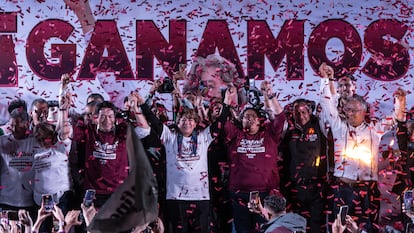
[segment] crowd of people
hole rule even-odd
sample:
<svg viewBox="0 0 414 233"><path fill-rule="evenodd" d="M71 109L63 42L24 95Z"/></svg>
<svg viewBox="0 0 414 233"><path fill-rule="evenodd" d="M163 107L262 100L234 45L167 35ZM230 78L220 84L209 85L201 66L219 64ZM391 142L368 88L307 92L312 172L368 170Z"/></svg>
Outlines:
<svg viewBox="0 0 414 233"><path fill-rule="evenodd" d="M209 232L342 232L346 228L352 232L378 232L384 227L379 225L378 163L382 157L379 152L381 137L389 130L396 129L401 156L398 160L400 170L398 195L412 187L412 153L414 142L412 114L406 112L406 92L399 88L394 94L394 109L388 118L376 119L370 106L363 97L356 94L356 82L353 76L334 77L333 69L326 64L320 66L321 88L320 102L301 98L282 108L270 82L262 81L259 88L240 83L234 65L215 54L196 59L188 75L183 71L168 83L156 80L146 98L136 91L125 97L124 104L120 109L97 93L89 95L83 113L79 115L71 109L71 77L65 73L61 80L58 101L34 100L30 107L21 99L12 100L9 105L10 121L2 129L0 139L0 207L2 211L2 230L8 233L12 228L30 232L85 232L94 216L131 172L126 145L128 125L133 125L137 137L143 145L158 185L158 203L159 219L149 225L138 226L131 232L172 232L176 233ZM166 108L157 96L157 92L172 93L174 118L169 120ZM349 207L346 225L336 218L342 205ZM93 205L84 205L84 192L94 190ZM184 88L178 87L178 79L184 79ZM53 200L51 207L45 195Z"/></svg>

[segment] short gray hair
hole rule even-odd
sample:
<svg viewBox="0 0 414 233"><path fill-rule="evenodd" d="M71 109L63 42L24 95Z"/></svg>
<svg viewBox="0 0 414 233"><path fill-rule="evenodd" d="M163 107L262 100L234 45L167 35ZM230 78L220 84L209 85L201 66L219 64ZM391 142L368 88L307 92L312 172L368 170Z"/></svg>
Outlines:
<svg viewBox="0 0 414 233"><path fill-rule="evenodd" d="M347 97L346 103L353 102L357 102L361 103L362 107L363 107L364 111L367 111L368 107L368 105L364 98L362 96L355 94L354 95L348 98Z"/></svg>

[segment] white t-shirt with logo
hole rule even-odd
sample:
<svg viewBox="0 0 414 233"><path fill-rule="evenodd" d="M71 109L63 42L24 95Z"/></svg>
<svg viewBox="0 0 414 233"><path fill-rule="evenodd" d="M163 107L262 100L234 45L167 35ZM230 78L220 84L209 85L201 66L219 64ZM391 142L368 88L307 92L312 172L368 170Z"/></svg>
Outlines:
<svg viewBox="0 0 414 233"><path fill-rule="evenodd" d="M34 190L33 197L37 205L41 206L42 194L51 194L55 202L58 202L63 193L71 189L71 184L68 155L71 148L71 141L69 138L62 141L57 142L52 148L37 148L36 152L34 155L34 161L33 165L35 174L34 185Z"/></svg>
<svg viewBox="0 0 414 233"><path fill-rule="evenodd" d="M183 137L181 149L181 155L179 155L178 148L178 134L170 131L168 127L164 125L161 139L163 142L166 149L167 182L166 197L167 200L210 200L209 190L208 169L208 163L207 156L209 144L213 141L209 127L199 132L197 136L197 145L196 154L193 153L193 143L191 139L193 137Z"/></svg>
<svg viewBox="0 0 414 233"><path fill-rule="evenodd" d="M32 168L34 149L37 145L35 138L31 136L24 139L16 140L12 134L0 136L0 187L0 203L16 207L29 207L34 205L33 198L33 186L32 188L34 173Z"/></svg>

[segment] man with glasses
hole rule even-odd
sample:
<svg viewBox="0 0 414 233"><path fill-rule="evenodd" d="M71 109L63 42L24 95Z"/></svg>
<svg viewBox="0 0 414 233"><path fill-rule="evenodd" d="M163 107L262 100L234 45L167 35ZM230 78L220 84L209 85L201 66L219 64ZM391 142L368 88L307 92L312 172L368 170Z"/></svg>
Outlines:
<svg viewBox="0 0 414 233"><path fill-rule="evenodd" d="M405 102L406 102L405 91L398 89L394 95L395 97L394 111L391 117L384 118L382 121L366 123L365 116L368 106L364 99L361 96L355 95L348 97L342 108L345 118L341 118L339 111L337 107L337 102L330 89L328 78L321 78L321 89L322 93L320 102L322 111L320 115L322 122L328 122L331 128L334 140L334 190L334 212L337 213L340 205L348 205L350 215L356 216L359 224L363 223L365 229L369 232L379 232L374 226L377 221L379 207L377 183L378 179L378 154L381 137L387 132L396 124L397 120L401 121L404 120Z"/></svg>

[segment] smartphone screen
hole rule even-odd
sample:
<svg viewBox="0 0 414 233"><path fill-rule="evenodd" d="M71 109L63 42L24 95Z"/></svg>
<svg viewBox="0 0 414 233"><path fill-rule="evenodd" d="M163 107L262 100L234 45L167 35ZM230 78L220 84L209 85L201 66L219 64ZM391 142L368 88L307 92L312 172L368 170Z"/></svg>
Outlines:
<svg viewBox="0 0 414 233"><path fill-rule="evenodd" d="M52 212L54 204L52 196L49 194L43 194L42 196L42 200L44 208L46 212Z"/></svg>
<svg viewBox="0 0 414 233"><path fill-rule="evenodd" d="M18 213L17 211L7 211L7 216L8 220L18 221L19 220Z"/></svg>
<svg viewBox="0 0 414 233"><path fill-rule="evenodd" d="M93 189L89 189L87 190L86 190L83 204L84 204L85 207L90 207L92 205L93 199L94 201L96 191Z"/></svg>
<svg viewBox="0 0 414 233"><path fill-rule="evenodd" d="M344 205L340 207L340 216L342 225L345 225L346 223L346 216L348 213L348 209L350 208L346 205Z"/></svg>
<svg viewBox="0 0 414 233"><path fill-rule="evenodd" d="M253 208L257 208L257 207L259 203L259 191L252 191L250 192L249 201L250 203Z"/></svg>
<svg viewBox="0 0 414 233"><path fill-rule="evenodd" d="M404 232L409 233L414 233L414 227L413 223L408 223L406 229L406 231Z"/></svg>
<svg viewBox="0 0 414 233"><path fill-rule="evenodd" d="M412 211L413 207L413 190L408 190L404 192L404 196L402 197L404 197L403 202L404 200L405 212L407 212Z"/></svg>
<svg viewBox="0 0 414 233"><path fill-rule="evenodd" d="M255 79L253 78L249 78L249 85L250 89L255 87Z"/></svg>

